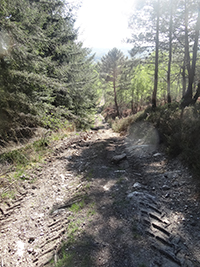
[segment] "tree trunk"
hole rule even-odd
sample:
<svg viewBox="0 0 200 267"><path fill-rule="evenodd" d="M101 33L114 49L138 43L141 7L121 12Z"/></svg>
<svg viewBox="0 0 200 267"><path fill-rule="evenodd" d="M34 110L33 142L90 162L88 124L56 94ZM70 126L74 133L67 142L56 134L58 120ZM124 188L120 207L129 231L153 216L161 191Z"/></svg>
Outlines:
<svg viewBox="0 0 200 267"><path fill-rule="evenodd" d="M173 21L172 23L173 9L173 5L172 0L170 2L171 8L170 12L170 16L169 33L169 59L168 64L167 81L167 102L170 103L171 103L171 99L170 84L171 80L170 82L171 69L172 53L172 27Z"/></svg>
<svg viewBox="0 0 200 267"><path fill-rule="evenodd" d="M119 109L117 99L116 84L116 79L115 74L114 72L113 82L114 96L114 100L116 108L118 118L119 117L120 117Z"/></svg>
<svg viewBox="0 0 200 267"><path fill-rule="evenodd" d="M185 64L186 62L184 58L184 64L182 68L182 74L181 72L182 78L182 97L184 97L186 90L186 72L185 74L186 69Z"/></svg>
<svg viewBox="0 0 200 267"><path fill-rule="evenodd" d="M198 81L198 84L196 92L193 98L192 104L195 104L197 100L200 95L200 81Z"/></svg>
<svg viewBox="0 0 200 267"><path fill-rule="evenodd" d="M190 58L189 49L188 32L188 15L187 0L185 0L185 47L184 58L184 62L182 74L183 81L182 79L183 84L183 88L182 97L184 97L186 92L186 68L187 70L189 75L190 71Z"/></svg>
<svg viewBox="0 0 200 267"><path fill-rule="evenodd" d="M200 26L200 5L198 8L198 15L195 32L195 38L193 48L193 54L192 63L192 67L189 67L189 72L188 70L189 75L189 79L188 88L183 98L183 101L181 105L184 109L184 107L189 105L193 103L194 102L192 98L193 94L193 86L195 74L196 64L197 57L198 45L199 34ZM188 49L189 51L189 48Z"/></svg>
<svg viewBox="0 0 200 267"><path fill-rule="evenodd" d="M159 17L160 0L158 0L157 3L157 16L156 33L156 50L155 61L155 65L154 82L154 87L152 99L152 107L155 108L156 106L157 89L158 83L158 64L159 48L159 21L160 15Z"/></svg>
<svg viewBox="0 0 200 267"><path fill-rule="evenodd" d="M132 88L131 94L132 92L131 96L132 94L131 102L131 106L132 114L134 114L134 105L132 104L134 104L133 100L134 90Z"/></svg>

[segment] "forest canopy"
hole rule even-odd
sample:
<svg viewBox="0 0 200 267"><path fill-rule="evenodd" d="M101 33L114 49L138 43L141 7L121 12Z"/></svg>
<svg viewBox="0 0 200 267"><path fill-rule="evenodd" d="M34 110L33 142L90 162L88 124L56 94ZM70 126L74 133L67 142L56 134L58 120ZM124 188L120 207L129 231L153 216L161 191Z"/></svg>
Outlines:
<svg viewBox="0 0 200 267"><path fill-rule="evenodd" d="M114 90L111 90L111 81L105 80L103 67L106 59L109 66L109 55L114 53L114 48L110 51L101 59L100 66L100 71L106 90L105 90L108 102L107 107L112 103L116 115L120 117L124 115L124 109L126 109L126 114L133 113L150 105L154 108L159 105L168 104L175 101L179 102L182 109L187 106L195 104L200 94L199 73L199 42L200 20L200 5L198 0L169 0L165 1L161 0L146 0L141 2L136 1L136 6L129 20L129 27L132 33L131 37L126 41L132 45L132 49L129 52L131 58L126 58L124 64L118 64L118 58L116 61L118 81L113 86ZM107 96L112 96L113 101Z"/></svg>

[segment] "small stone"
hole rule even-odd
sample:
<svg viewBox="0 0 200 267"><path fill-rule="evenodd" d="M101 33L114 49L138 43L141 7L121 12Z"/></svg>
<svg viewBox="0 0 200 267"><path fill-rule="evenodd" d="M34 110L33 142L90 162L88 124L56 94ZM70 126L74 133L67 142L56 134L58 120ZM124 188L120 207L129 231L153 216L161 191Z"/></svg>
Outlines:
<svg viewBox="0 0 200 267"><path fill-rule="evenodd" d="M164 175L165 178L170 178L168 179L176 178L177 177L179 172L177 171L168 171L170 172L165 172Z"/></svg>
<svg viewBox="0 0 200 267"><path fill-rule="evenodd" d="M38 188L34 185L33 184L31 188L34 190Z"/></svg>
<svg viewBox="0 0 200 267"><path fill-rule="evenodd" d="M175 237L174 236L173 242L172 240L173 244L176 244L177 245L180 241L181 240L179 236Z"/></svg>
<svg viewBox="0 0 200 267"><path fill-rule="evenodd" d="M32 249L34 248L31 248L27 249L27 252L30 254L32 254L34 250Z"/></svg>
<svg viewBox="0 0 200 267"><path fill-rule="evenodd" d="M174 182L173 185L173 187L179 187L179 183L178 182Z"/></svg>
<svg viewBox="0 0 200 267"><path fill-rule="evenodd" d="M160 153L156 153L152 156L155 157L162 156L162 154Z"/></svg>
<svg viewBox="0 0 200 267"><path fill-rule="evenodd" d="M169 190L171 188L167 185L163 185L162 188L164 190Z"/></svg>
<svg viewBox="0 0 200 267"><path fill-rule="evenodd" d="M196 226L196 224L197 224L195 220L192 220L190 223L191 226Z"/></svg>
<svg viewBox="0 0 200 267"><path fill-rule="evenodd" d="M135 191L130 193L129 193L127 197L129 198L133 198L132 197L140 195L139 192Z"/></svg>
<svg viewBox="0 0 200 267"><path fill-rule="evenodd" d="M143 187L142 186L140 183L136 182L136 184L135 182L133 186L135 189L139 189Z"/></svg>
<svg viewBox="0 0 200 267"><path fill-rule="evenodd" d="M33 243L35 239L35 237L30 237L28 241L28 243Z"/></svg>
<svg viewBox="0 0 200 267"><path fill-rule="evenodd" d="M125 158L126 158L126 154L124 152L123 154L114 156L112 159L112 162L117 163Z"/></svg>

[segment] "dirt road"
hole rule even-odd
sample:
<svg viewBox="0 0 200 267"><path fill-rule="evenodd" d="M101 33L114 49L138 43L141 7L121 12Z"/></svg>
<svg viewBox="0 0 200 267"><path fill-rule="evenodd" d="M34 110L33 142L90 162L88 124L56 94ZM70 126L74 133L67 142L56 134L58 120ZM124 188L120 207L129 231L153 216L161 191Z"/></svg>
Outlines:
<svg viewBox="0 0 200 267"><path fill-rule="evenodd" d="M25 173L23 184L14 200L7 201L0 206L0 238L1 242L0 251L0 267L20 266L24 267L47 266L75 266L140 267L200 267L200 222L199 189L189 171L177 159L169 160L158 145L152 146L146 137L149 133L147 129L143 131L142 136L129 135L128 137L122 137L115 133L106 124L96 129L57 142L52 149L52 155L40 166Z"/></svg>

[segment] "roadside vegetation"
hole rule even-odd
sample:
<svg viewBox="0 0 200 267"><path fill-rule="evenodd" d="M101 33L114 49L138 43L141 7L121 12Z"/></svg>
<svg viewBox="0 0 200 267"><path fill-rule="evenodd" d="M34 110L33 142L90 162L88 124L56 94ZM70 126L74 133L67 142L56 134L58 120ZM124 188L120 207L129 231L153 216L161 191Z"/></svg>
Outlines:
<svg viewBox="0 0 200 267"><path fill-rule="evenodd" d="M169 156L175 157L179 156L185 163L188 166L198 175L200 174L200 164L199 166L200 148L199 136L200 128L200 105L198 102L195 106L191 106L181 110L179 103L175 102L177 103L163 105L158 107L154 110L150 107L141 112L137 113L136 115L132 115L128 117L111 121L110 122L114 131L121 133L125 135L129 133L130 125L134 124L134 123L143 121L152 123L157 130L159 134L159 140L160 144L164 144L165 150Z"/></svg>

